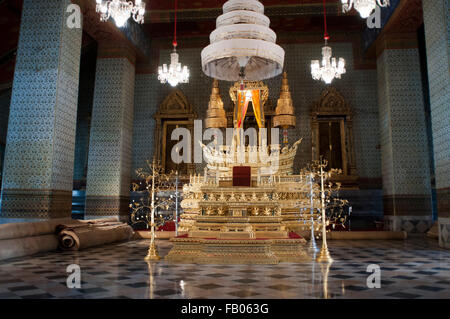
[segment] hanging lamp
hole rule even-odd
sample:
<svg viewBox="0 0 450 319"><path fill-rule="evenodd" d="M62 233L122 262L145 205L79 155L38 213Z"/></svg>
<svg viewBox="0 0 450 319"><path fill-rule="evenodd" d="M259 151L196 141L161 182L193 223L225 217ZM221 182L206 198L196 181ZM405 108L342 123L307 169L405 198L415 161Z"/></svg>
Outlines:
<svg viewBox="0 0 450 319"><path fill-rule="evenodd" d="M327 84L331 84L334 78L340 79L342 74L346 74L345 63L344 58L339 58L339 61L337 62L336 58L332 57L332 50L328 43L330 37L327 31L326 6L326 0L323 1L324 13L324 35L325 45L322 49L322 63L318 60L311 60L311 73L314 80L323 80Z"/></svg>
<svg viewBox="0 0 450 319"><path fill-rule="evenodd" d="M210 34L210 44L202 50L201 56L203 72L208 76L225 81L258 81L274 77L282 73L284 61L285 52L276 42L276 33L270 29L270 19L264 15L264 7L262 3L256 0L228 0L223 6L223 14L216 19L216 29Z"/></svg>
<svg viewBox="0 0 450 319"><path fill-rule="evenodd" d="M342 6L342 11L345 13L349 11L354 7L359 13L362 18L368 18L376 8L377 5L381 7L386 7L390 5L390 1L388 0L341 0Z"/></svg>
<svg viewBox="0 0 450 319"><path fill-rule="evenodd" d="M190 74L187 66L182 67L181 63L179 61L179 56L176 50L177 46L177 8L178 0L175 0L175 6L174 27L173 50L170 56L171 60L170 65L164 64L158 68L158 80L163 84L168 83L174 87L181 83L188 83Z"/></svg>
<svg viewBox="0 0 450 319"><path fill-rule="evenodd" d="M120 0L96 0L96 12L100 13L100 20L105 23L111 16L115 22L117 27L124 27L130 17L131 16L137 23L142 24L144 23L145 8L146 4L141 0L135 0L134 5L132 1Z"/></svg>

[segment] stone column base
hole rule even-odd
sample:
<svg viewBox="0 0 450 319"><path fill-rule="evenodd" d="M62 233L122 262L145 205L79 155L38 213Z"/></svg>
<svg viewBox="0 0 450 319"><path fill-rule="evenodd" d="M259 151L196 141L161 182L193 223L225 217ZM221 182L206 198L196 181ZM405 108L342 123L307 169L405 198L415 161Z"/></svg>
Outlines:
<svg viewBox="0 0 450 319"><path fill-rule="evenodd" d="M450 218L439 218L439 243L440 247L448 249L450 249Z"/></svg>
<svg viewBox="0 0 450 319"><path fill-rule="evenodd" d="M129 207L130 201L129 197L121 196L86 196L85 219L92 219L110 217L118 217L120 221L128 222L130 217L130 209Z"/></svg>
<svg viewBox="0 0 450 319"><path fill-rule="evenodd" d="M34 219L45 219L64 218L71 217L72 197L72 191L50 190L34 190L12 189L3 189L1 196L1 212L0 217L5 218Z"/></svg>
<svg viewBox="0 0 450 319"><path fill-rule="evenodd" d="M422 216L432 215L432 206L431 195L383 195L383 208L385 216L419 216L419 220Z"/></svg>
<svg viewBox="0 0 450 319"><path fill-rule="evenodd" d="M431 216L384 216L385 230L394 231L405 231L409 233L424 233L428 231L431 227L433 223Z"/></svg>

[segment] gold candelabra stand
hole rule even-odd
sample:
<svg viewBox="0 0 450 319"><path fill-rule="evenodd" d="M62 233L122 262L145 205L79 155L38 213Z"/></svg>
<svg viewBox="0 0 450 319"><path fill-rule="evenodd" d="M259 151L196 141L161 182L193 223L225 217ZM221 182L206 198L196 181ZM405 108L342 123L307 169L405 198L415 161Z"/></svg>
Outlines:
<svg viewBox="0 0 450 319"><path fill-rule="evenodd" d="M170 189L173 172L169 174L162 174L162 167L154 158L152 162L147 161L147 169L140 169L136 170L137 176L145 182L145 188L144 193L147 195L139 201L135 201L129 206L132 209L131 218L132 223L145 223L148 229L150 225L151 235L151 239L147 255L145 258L146 261L157 261L161 259L157 250L155 238L156 238L155 229L157 223L156 218L156 211L159 207L167 209L175 204L172 198L162 199L158 198L157 195L161 191ZM142 188L142 183L140 184L133 183L133 190L135 191ZM161 223L161 218L158 223Z"/></svg>
<svg viewBox="0 0 450 319"><path fill-rule="evenodd" d="M340 183L333 183L329 181L333 175L341 174L343 172L337 169L325 170L329 162L321 157L320 160L314 162L306 168L309 176L311 187L311 192L310 196L311 200L311 210L314 210L314 197L320 197L319 209L321 214L322 234L322 246L319 254L316 259L317 262L326 263L331 263L333 260L330 254L327 243L326 228L329 223L329 218L327 218L326 210L331 209L333 213L338 206L339 208L340 216L343 216L343 206L349 203L347 201L334 197L340 189L341 185ZM312 236L310 246L315 254L316 250L314 250L315 243L313 229L310 236ZM320 187L316 188L312 187L315 180L320 181ZM341 218L333 220L345 223L345 219ZM318 192L317 196L314 194ZM328 181L327 185L324 184Z"/></svg>

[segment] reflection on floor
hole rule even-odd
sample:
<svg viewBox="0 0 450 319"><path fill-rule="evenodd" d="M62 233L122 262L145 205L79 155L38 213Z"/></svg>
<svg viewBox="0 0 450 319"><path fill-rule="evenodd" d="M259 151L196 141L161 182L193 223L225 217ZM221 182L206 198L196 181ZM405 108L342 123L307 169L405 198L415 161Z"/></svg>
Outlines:
<svg viewBox="0 0 450 319"><path fill-rule="evenodd" d="M147 251L148 241L144 240L94 248L78 252L58 252L34 256L0 263L0 298L321 298L325 297L334 298L450 298L450 251L440 249L436 241L420 238L404 241L329 241L330 251L335 261L329 268L327 280L324 280L325 268L316 263L267 265L169 265L163 261L149 266L143 259ZM81 267L82 289L69 289L66 285L67 276L66 267L71 264L77 264ZM378 264L381 268L381 289L368 289L366 282L370 273L366 272L369 264ZM165 256L170 248L169 241L159 241L158 245L161 256ZM327 285L326 296L324 292L324 281Z"/></svg>

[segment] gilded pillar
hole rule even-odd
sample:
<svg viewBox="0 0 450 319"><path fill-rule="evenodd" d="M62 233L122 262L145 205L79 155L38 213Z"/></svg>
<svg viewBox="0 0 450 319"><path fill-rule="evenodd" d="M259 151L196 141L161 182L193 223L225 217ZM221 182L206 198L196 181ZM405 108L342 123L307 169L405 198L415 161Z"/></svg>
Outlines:
<svg viewBox="0 0 450 319"><path fill-rule="evenodd" d="M11 101L2 186L1 218L44 219L67 217L71 217L72 187L75 137L82 29L67 22L73 12L66 12L71 0L24 0Z"/></svg>
<svg viewBox="0 0 450 319"><path fill-rule="evenodd" d="M90 137L86 194L86 219L110 216L118 216L122 220L128 220L132 157L132 144L135 72L135 52L125 44L117 43L99 43L97 63Z"/></svg>

